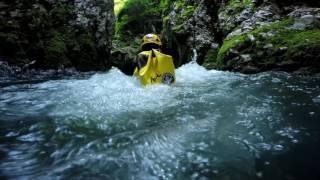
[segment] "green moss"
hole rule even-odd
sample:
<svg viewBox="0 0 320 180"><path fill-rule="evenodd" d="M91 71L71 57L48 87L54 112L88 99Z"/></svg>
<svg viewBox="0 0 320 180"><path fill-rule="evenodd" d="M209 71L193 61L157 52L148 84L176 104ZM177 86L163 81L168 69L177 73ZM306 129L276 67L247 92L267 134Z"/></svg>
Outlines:
<svg viewBox="0 0 320 180"><path fill-rule="evenodd" d="M46 56L47 62L45 63L47 67L57 67L58 65L67 64L66 62L68 62L66 55L67 49L66 44L65 44L63 35L57 32L52 32L52 37L45 42L45 46Z"/></svg>
<svg viewBox="0 0 320 180"><path fill-rule="evenodd" d="M288 32L293 32L292 30L288 30L287 27L288 27L293 23L293 19L285 19L285 20L273 23L269 25L263 26L259 28L248 33L242 35L236 36L228 40L225 40L222 46L219 51L217 59L217 64L222 65L224 57L227 51L238 46L245 42L247 35L251 34L255 37L260 38L257 40L264 41L267 43L273 39L273 41L277 41L281 42ZM275 37L266 39L262 39L261 33L266 33L270 31L276 31L280 34L276 35L282 39L275 39Z"/></svg>
<svg viewBox="0 0 320 180"><path fill-rule="evenodd" d="M161 27L157 27L159 25L156 24L157 20L161 22L161 19L163 8L160 4L160 2L156 2L152 0L127 0L124 4L122 9L120 10L119 11L117 20L116 25L116 29L115 33L121 35L138 34L143 33L147 33L143 31L152 31L152 27L151 24L155 26L157 29L161 29Z"/></svg>
<svg viewBox="0 0 320 180"><path fill-rule="evenodd" d="M285 37L276 36L276 37L271 39L271 42L276 43L279 45L287 45L290 47L296 47L306 45L306 44L311 45L320 45L320 30L318 29L313 29L315 30L311 30L299 32L295 32L287 33ZM281 40L283 41L280 41Z"/></svg>
<svg viewBox="0 0 320 180"><path fill-rule="evenodd" d="M262 33L271 31L275 31L288 32L287 26L288 27L294 23L294 19L290 18L286 19L284 19L284 20L272 23L273 24L266 25L254 30L251 32L248 33L250 34L257 35L258 33Z"/></svg>
<svg viewBox="0 0 320 180"><path fill-rule="evenodd" d="M220 9L223 11L219 12L219 16L221 16L225 19L228 19L235 20L236 18L243 10L248 9L254 9L254 5L252 2L252 0L229 0L224 7ZM232 23L226 23L221 27L223 31L221 31L227 34L234 29L237 28L238 24L234 22Z"/></svg>
<svg viewBox="0 0 320 180"><path fill-rule="evenodd" d="M318 43L320 38L319 33L320 29L306 30L302 31L298 30L294 30L289 28L294 22L294 20L290 18L291 19L286 19L282 21L270 24L257 29L253 31L248 33L256 37L265 44L271 43L272 44L277 48L285 46L289 48L293 48L305 44L311 45L315 43L317 44ZM267 33L269 32L273 32L274 36L266 38L262 36L263 33Z"/></svg>
<svg viewBox="0 0 320 180"><path fill-rule="evenodd" d="M127 15L123 15L117 22L115 28L115 33L118 34L119 34L120 30L124 29L124 27L128 24L129 20L129 16Z"/></svg>
<svg viewBox="0 0 320 180"><path fill-rule="evenodd" d="M173 0L160 0L160 7L162 10L162 15L167 15L169 13L171 6Z"/></svg>
<svg viewBox="0 0 320 180"><path fill-rule="evenodd" d="M187 18L188 18L193 14L195 10L195 6L188 5L184 10L182 16L184 19Z"/></svg>
<svg viewBox="0 0 320 180"><path fill-rule="evenodd" d="M229 49L234 48L241 44L245 42L246 36L244 35L239 35L241 36L236 36L232 38L229 40L224 41L224 42L218 53L217 58L217 65L222 65L223 63L223 61L224 57L228 50L231 50Z"/></svg>
<svg viewBox="0 0 320 180"><path fill-rule="evenodd" d="M126 2L126 0L114 0L114 12L117 17L119 13L124 6Z"/></svg>
<svg viewBox="0 0 320 180"><path fill-rule="evenodd" d="M227 5L227 7L236 11L237 12L239 12L248 7L252 7L253 5L252 0L231 0Z"/></svg>
<svg viewBox="0 0 320 180"><path fill-rule="evenodd" d="M184 32L184 25L182 24L180 24L175 26L171 29L175 32L178 33Z"/></svg>
<svg viewBox="0 0 320 180"><path fill-rule="evenodd" d="M211 49L206 53L204 62L203 66L209 69L211 69L217 66L216 63L217 63L216 58L217 60L218 50L216 49Z"/></svg>
<svg viewBox="0 0 320 180"><path fill-rule="evenodd" d="M290 26L294 23L294 19L286 19L281 21L273 23L269 25L264 26L242 35L236 36L228 40L225 40L223 44L218 53L216 66L219 67L223 66L225 62L225 56L228 51L233 48L237 49L240 53L244 53L253 54L258 57L256 61L290 61L290 60L308 53L309 52L303 52L309 49L320 49L320 29L303 30L303 31L291 29ZM268 44L272 44L272 51L262 56L258 56L256 52L266 52L264 47ZM250 46L243 45L248 41L248 37L250 34L257 40L253 42L252 41ZM279 54L276 54L281 47L285 47L288 49ZM269 33L272 34L271 36L265 35Z"/></svg>
<svg viewBox="0 0 320 180"><path fill-rule="evenodd" d="M178 25L182 24L192 16L196 8L197 7L193 4L187 3L183 0L178 0L175 5L175 9L177 9L178 13L176 15L175 19L177 19L177 25Z"/></svg>
<svg viewBox="0 0 320 180"><path fill-rule="evenodd" d="M296 31L288 32L284 34L281 34L277 35L266 42L274 44L274 46L278 48L283 47L288 47L288 51L282 56L281 60L284 61L290 61L291 59L295 59L304 60L302 59L301 59L304 55L309 54L308 50L313 49L320 49L320 30L318 29L313 29L315 30L299 31L301 32Z"/></svg>
<svg viewBox="0 0 320 180"><path fill-rule="evenodd" d="M176 1L176 8L178 9L182 9L185 5L185 4L184 0L180 0Z"/></svg>

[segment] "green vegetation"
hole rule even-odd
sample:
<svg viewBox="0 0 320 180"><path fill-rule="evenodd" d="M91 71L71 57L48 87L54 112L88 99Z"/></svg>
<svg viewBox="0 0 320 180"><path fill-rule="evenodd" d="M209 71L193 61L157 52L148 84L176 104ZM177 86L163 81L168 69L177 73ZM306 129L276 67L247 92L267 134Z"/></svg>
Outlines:
<svg viewBox="0 0 320 180"><path fill-rule="evenodd" d="M228 51L233 48L237 50L241 53L243 52L257 56L258 51L265 52L265 48L268 44L272 45L272 53L257 58L258 61L275 61L279 60L283 61L287 61L303 54L306 54L305 50L312 49L316 49L320 48L320 29L298 30L291 29L290 26L294 23L294 19L285 19L285 20L278 22L273 23L269 25L263 26L250 32L237 36L225 41L219 51L216 60L212 63L219 67L225 65L225 57ZM281 54L275 54L282 48L287 49L286 51ZM256 40L252 42L248 37L250 36L254 37Z"/></svg>
<svg viewBox="0 0 320 180"><path fill-rule="evenodd" d="M220 15L225 19L230 19L231 21L235 21L236 18L243 10L248 9L254 9L254 5L252 2L252 0L229 0L223 10ZM223 25L223 32L225 32L227 34L233 30L234 30L237 28L238 24L234 22L230 23L227 23Z"/></svg>
<svg viewBox="0 0 320 180"><path fill-rule="evenodd" d="M177 22L177 27L172 28L174 29L179 29L178 27L191 17L194 12L196 8L197 7L193 4L188 4L183 0L177 0L176 3L175 8L177 9L178 13L177 13L175 18Z"/></svg>
<svg viewBox="0 0 320 180"><path fill-rule="evenodd" d="M227 51L238 46L242 44L246 41L248 35L252 35L259 38L265 42L264 44L269 43L265 41L267 41L273 39L273 38L264 39L261 37L261 33L265 33L271 31L284 31L280 34L284 34L290 31L291 32L293 31L286 29L287 27L293 23L293 20L291 19L287 19L282 21L273 23L269 25L263 26L259 28L248 33L233 37L233 38L224 41L222 46L220 50L219 51L217 58L217 64L221 65L224 63L222 62ZM281 36L279 37L283 37L284 38L285 37Z"/></svg>
<svg viewBox="0 0 320 180"><path fill-rule="evenodd" d="M227 7L234 9L237 12L239 12L248 7L249 7L253 6L252 1L253 0L230 0L227 5Z"/></svg>
<svg viewBox="0 0 320 180"><path fill-rule="evenodd" d="M46 66L49 67L55 67L60 64L64 63L67 61L68 61L66 57L67 48L66 47L63 35L57 32L55 32L52 34L52 38L48 39L45 44L46 58L46 59L51 60L46 62L47 63Z"/></svg>
<svg viewBox="0 0 320 180"><path fill-rule="evenodd" d="M114 0L114 11L116 16L118 16L118 15L120 11L123 7L126 1L127 0Z"/></svg>
<svg viewBox="0 0 320 180"><path fill-rule="evenodd" d="M162 11L162 15L165 15L169 13L171 5L174 0L160 0L160 8Z"/></svg>
<svg viewBox="0 0 320 180"><path fill-rule="evenodd" d="M173 0L161 0L157 1L151 0L129 0L121 1L121 4L119 4L120 0L118 0L116 5L122 7L116 12L117 16L117 19L115 27L115 33L113 39L114 48L113 51L114 54L127 54L130 59L134 57L140 49L141 39L146 33L160 33L164 24L162 19L166 18L162 15L169 13L171 4L172 4ZM113 63L120 64L124 62L115 62ZM122 61L120 60L114 60L117 61Z"/></svg>
<svg viewBox="0 0 320 180"><path fill-rule="evenodd" d="M119 10L116 24L116 28L115 33L118 34L135 34L144 33L140 31L142 31L147 28L147 29L150 27L146 27L151 22L161 18L161 8L160 8L158 3L153 1L154 0L128 0L124 2L122 9Z"/></svg>
<svg viewBox="0 0 320 180"><path fill-rule="evenodd" d="M218 65L216 64L211 62L217 62L216 59L218 54L218 50L212 49L211 49L206 53L205 58L203 65L204 66L210 69L215 67Z"/></svg>
<svg viewBox="0 0 320 180"><path fill-rule="evenodd" d="M162 0L158 1L148 0L126 0L123 4L122 9L119 9L118 14L116 25L115 38L118 39L129 39L125 36L144 34L149 32L153 32L154 28L157 30L157 33L161 32L162 26L164 24L169 20L168 14L171 9L172 4L175 4L175 7L178 12L176 17L177 21L177 26L184 23L194 12L196 7L192 4L188 4L183 0Z"/></svg>
<svg viewBox="0 0 320 180"><path fill-rule="evenodd" d="M246 36L244 35L240 35L238 36L237 36L229 40L224 41L224 42L218 53L217 57L217 61L216 64L218 65L222 65L222 60L223 60L226 53L231 49L236 47L240 44L244 43L246 38Z"/></svg>

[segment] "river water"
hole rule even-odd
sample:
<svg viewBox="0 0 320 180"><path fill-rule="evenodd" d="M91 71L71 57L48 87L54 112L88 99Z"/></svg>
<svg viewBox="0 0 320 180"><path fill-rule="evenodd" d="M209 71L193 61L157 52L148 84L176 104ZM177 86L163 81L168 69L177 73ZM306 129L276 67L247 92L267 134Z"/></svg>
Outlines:
<svg viewBox="0 0 320 180"><path fill-rule="evenodd" d="M254 75L244 75L230 72L208 71L194 63L181 66L177 71L177 83L173 86L160 85L145 87L141 87L138 80L123 74L118 69L113 69L106 73L102 73L83 79L54 80L36 84L20 84L0 88L0 174L0 178L7 179L113 179L147 180L166 179L196 179L239 180L262 179L319 179L320 155L319 143L320 137L320 79L296 77L285 73L270 72Z"/></svg>

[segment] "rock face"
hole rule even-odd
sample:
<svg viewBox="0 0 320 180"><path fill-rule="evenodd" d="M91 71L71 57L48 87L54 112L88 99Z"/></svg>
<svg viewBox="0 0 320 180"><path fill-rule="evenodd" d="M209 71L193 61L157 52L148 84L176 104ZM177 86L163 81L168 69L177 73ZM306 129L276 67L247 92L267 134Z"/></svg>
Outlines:
<svg viewBox="0 0 320 180"><path fill-rule="evenodd" d="M320 6L318 1L286 1L268 0L260 1L246 0L242 1L236 0L223 1L218 11L219 28L223 35L223 41L218 52L207 58L204 64L206 67L232 71L238 71L244 73L256 73L271 70L278 70L303 74L315 74L320 72L320 26L319 22L320 18L319 9Z"/></svg>
<svg viewBox="0 0 320 180"><path fill-rule="evenodd" d="M53 69L68 67L75 67L79 70L93 70L104 69L110 67L111 38L113 33L114 16L112 0L97 0L93 1L87 0L73 0L69 1L63 0L5 0L0 3L0 37L1 45L0 54L9 64L20 65L32 63L32 68Z"/></svg>
<svg viewBox="0 0 320 180"><path fill-rule="evenodd" d="M210 69L219 69L231 71L239 71L245 73L255 73L270 70L281 70L303 74L312 74L320 72L319 61L320 38L319 13L320 1L316 0L201 0L161 0L155 1L143 0L144 4L152 4L138 10L133 4L137 5L143 1L129 0L131 9L128 8L120 14L117 28L127 42L115 42L113 51L114 65L123 69L132 69L126 72L132 72L134 55L139 51L139 41L145 33L159 33L159 29L162 29L161 34L164 52L173 56L177 67L192 60L195 51L197 55L197 62ZM162 25L158 24L162 19Z"/></svg>
<svg viewBox="0 0 320 180"><path fill-rule="evenodd" d="M217 51L219 38L219 33L215 27L217 20L217 16L214 12L217 7L209 0L161 0L157 1L149 0L129 0L130 3L125 4L124 9L120 10L116 27L116 34L114 38L114 48L112 52L113 64L127 74L132 74L132 70L134 66L134 57L139 52L142 37L148 33L160 34L163 42L163 52L172 55L174 59L176 67L181 65L190 61L195 54L192 52L197 52L199 64L201 64L206 55L209 50Z"/></svg>
<svg viewBox="0 0 320 180"><path fill-rule="evenodd" d="M165 43L169 48L174 50L175 54L173 54L176 60L176 65L178 66L187 62L191 60L195 49L198 54L198 63L202 64L207 52L211 49L212 50L216 50L218 46L219 38L219 33L216 28L217 17L215 13L217 6L212 1L206 0L179 0L174 2L173 2L170 13L164 17L164 27L163 36L165 40Z"/></svg>

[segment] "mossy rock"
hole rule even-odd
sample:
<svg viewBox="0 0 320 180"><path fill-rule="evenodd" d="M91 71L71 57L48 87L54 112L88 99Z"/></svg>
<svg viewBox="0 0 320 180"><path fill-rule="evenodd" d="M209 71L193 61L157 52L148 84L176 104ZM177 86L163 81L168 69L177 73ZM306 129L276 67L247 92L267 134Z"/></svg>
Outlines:
<svg viewBox="0 0 320 180"><path fill-rule="evenodd" d="M64 37L61 33L55 32L52 33L52 38L48 39L45 43L45 57L46 61L43 63L46 68L53 68L58 67L63 65L67 65L67 66L71 64L66 55L67 51L67 47L66 46Z"/></svg>
<svg viewBox="0 0 320 180"><path fill-rule="evenodd" d="M216 62L211 63L215 65L215 68L236 71L243 71L243 68L250 65L250 67L257 67L258 71L273 70L282 70L291 72L307 66L314 66L319 67L319 51L316 54L316 50L320 49L320 29L295 30L291 28L294 21L293 19L287 19L285 20L261 27L245 34L237 36L223 42L223 44L218 53ZM241 54L251 54L253 60L249 62L241 58ZM254 39L250 38L248 37L253 37Z"/></svg>
<svg viewBox="0 0 320 180"><path fill-rule="evenodd" d="M221 8L220 7L220 12L219 16L221 16L223 20L224 19L221 23L221 29L225 36L236 29L239 24L238 23L236 19L240 15L242 11L246 9L251 9L249 10L255 9L254 4L252 1L253 0L230 0L228 1L227 1L225 6Z"/></svg>
<svg viewBox="0 0 320 180"><path fill-rule="evenodd" d="M128 35L132 34L132 36L138 34L143 34L147 33L152 32L152 26L155 26L158 30L162 29L162 22L161 18L162 16L163 6L161 6L161 2L156 2L152 0L127 0L123 5L122 9L120 9L118 15L116 25L116 29L115 33L119 35Z"/></svg>
<svg viewBox="0 0 320 180"><path fill-rule="evenodd" d="M214 64L218 61L216 61L218 53L218 49L211 49L209 50L208 50L205 56L203 66L208 69L212 69L218 65Z"/></svg>

